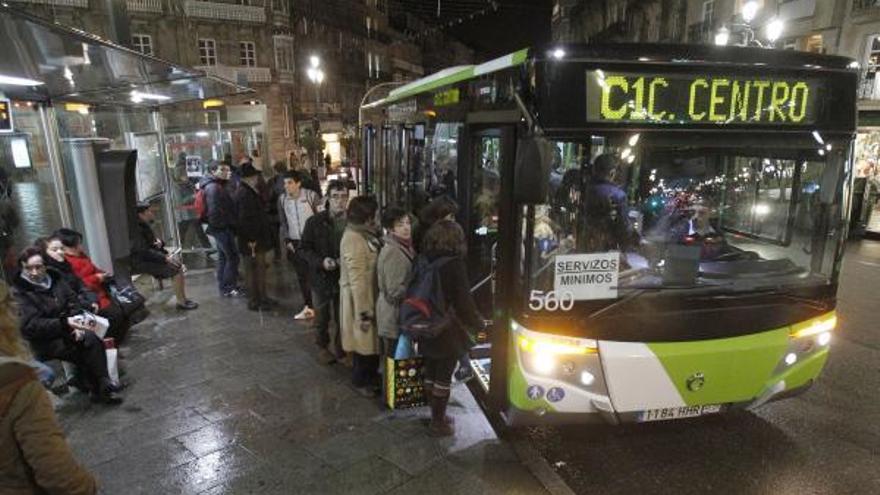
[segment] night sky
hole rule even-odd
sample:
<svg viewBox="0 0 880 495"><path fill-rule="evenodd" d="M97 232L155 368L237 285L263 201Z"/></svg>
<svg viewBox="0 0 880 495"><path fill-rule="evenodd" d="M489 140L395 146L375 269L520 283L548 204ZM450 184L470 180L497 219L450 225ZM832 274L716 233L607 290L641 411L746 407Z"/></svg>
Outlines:
<svg viewBox="0 0 880 495"><path fill-rule="evenodd" d="M396 0L392 3L419 16L430 24L442 26L444 30L476 50L477 61L483 61L514 51L550 41L550 21L552 10L552 0L448 0L439 0L441 16L437 16L437 0ZM488 8L490 12L477 15L480 11ZM497 4L497 11L492 11L492 3ZM450 22L454 23L452 27L445 26ZM474 19L469 18L474 13Z"/></svg>

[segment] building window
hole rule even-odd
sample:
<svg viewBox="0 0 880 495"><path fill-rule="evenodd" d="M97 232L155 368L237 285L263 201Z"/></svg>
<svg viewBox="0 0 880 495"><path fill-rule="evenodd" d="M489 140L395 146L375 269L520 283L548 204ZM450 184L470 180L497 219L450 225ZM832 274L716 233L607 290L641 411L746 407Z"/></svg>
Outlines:
<svg viewBox="0 0 880 495"><path fill-rule="evenodd" d="M131 40L132 45L135 50L145 55L153 55L153 49L152 38L150 35L142 34L133 34Z"/></svg>
<svg viewBox="0 0 880 495"><path fill-rule="evenodd" d="M256 67L255 42L244 41L239 43L240 51L240 65L248 67Z"/></svg>
<svg viewBox="0 0 880 495"><path fill-rule="evenodd" d="M367 37L370 38L371 36L372 30L374 29L373 20L370 16L366 16L366 25Z"/></svg>
<svg viewBox="0 0 880 495"><path fill-rule="evenodd" d="M805 46L804 50L808 52L819 53L824 53L824 47L823 38L821 34L814 34L816 35L809 36L806 40Z"/></svg>
<svg viewBox="0 0 880 495"><path fill-rule="evenodd" d="M290 36L279 35L274 37L275 60L276 70L281 71L290 72L294 72L294 47L293 38Z"/></svg>
<svg viewBox="0 0 880 495"><path fill-rule="evenodd" d="M252 0L236 0L235 4L246 6L251 6L252 4Z"/></svg>
<svg viewBox="0 0 880 495"><path fill-rule="evenodd" d="M707 0L703 2L702 11L702 23L711 23L713 19L714 15L714 0Z"/></svg>
<svg viewBox="0 0 880 495"><path fill-rule="evenodd" d="M213 66L217 64L216 51L216 44L214 39L199 39L198 42L199 55L200 59L200 64L206 66Z"/></svg>
<svg viewBox="0 0 880 495"><path fill-rule="evenodd" d="M288 0L273 0L272 4L273 6L273 10L277 12L287 12L288 6Z"/></svg>

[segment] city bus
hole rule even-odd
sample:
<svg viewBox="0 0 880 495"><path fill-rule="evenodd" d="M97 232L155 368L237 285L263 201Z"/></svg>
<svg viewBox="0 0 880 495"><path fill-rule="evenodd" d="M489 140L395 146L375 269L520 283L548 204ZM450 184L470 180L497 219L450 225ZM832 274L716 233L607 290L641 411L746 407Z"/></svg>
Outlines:
<svg viewBox="0 0 880 495"><path fill-rule="evenodd" d="M467 264L479 310L491 323L468 357L476 377L468 384L483 409L502 426L645 422L689 418L754 407L801 393L812 385L825 366L836 322L836 293L848 221L856 115L857 63L843 57L748 47L623 44L555 46L522 50L482 64L453 67L396 88L384 98L363 106L361 193L374 195L382 206L397 204L416 212L435 197L447 195L461 206L457 219L467 234Z"/></svg>

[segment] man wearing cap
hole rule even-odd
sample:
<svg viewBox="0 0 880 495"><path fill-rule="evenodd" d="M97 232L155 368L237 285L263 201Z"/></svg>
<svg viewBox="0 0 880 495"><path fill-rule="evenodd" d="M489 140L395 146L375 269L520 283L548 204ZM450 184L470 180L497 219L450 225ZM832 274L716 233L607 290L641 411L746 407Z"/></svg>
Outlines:
<svg viewBox="0 0 880 495"><path fill-rule="evenodd" d="M178 310L192 310L198 307L197 303L187 298L185 290L184 268L178 257L169 253L165 248L165 243L155 235L150 225L155 219L155 213L150 202L141 202L137 204L138 224L138 235L133 241L131 260L133 273L143 273L148 274L158 279L173 279Z"/></svg>
<svg viewBox="0 0 880 495"><path fill-rule="evenodd" d="M246 164L241 167L241 184L234 196L237 214L236 231L240 251L245 262L245 272L248 301L248 308L253 311L269 309L275 304L267 295L266 284L266 253L272 249L273 245L272 230L266 208L259 189L260 173L252 164Z"/></svg>

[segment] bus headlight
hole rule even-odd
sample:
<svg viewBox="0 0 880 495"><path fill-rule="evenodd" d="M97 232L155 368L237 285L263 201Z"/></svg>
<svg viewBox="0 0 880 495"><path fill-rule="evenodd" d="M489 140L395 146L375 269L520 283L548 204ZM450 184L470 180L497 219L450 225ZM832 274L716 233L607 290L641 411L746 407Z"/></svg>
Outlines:
<svg viewBox="0 0 880 495"><path fill-rule="evenodd" d="M832 338L831 332L827 332L820 334L817 338L817 343L821 346L825 346L829 344Z"/></svg>
<svg viewBox="0 0 880 495"><path fill-rule="evenodd" d="M533 354L531 359L531 363L535 371L544 375L550 375L554 370L556 366L556 359L552 354L543 352Z"/></svg>

